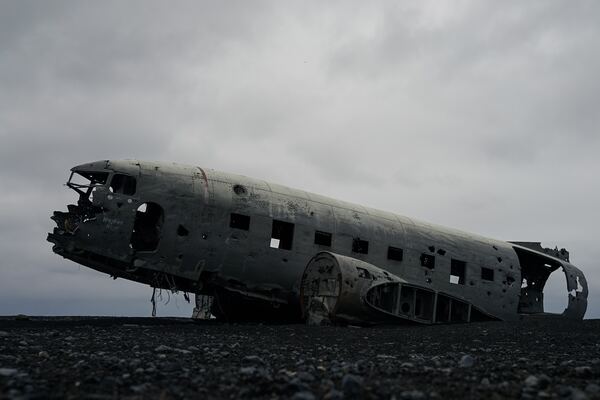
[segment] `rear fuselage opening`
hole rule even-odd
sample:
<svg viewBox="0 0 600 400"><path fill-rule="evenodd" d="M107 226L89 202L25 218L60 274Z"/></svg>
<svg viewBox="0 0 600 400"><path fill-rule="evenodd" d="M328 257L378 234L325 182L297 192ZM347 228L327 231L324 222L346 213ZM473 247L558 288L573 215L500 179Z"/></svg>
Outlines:
<svg viewBox="0 0 600 400"><path fill-rule="evenodd" d="M521 290L518 309L519 314L549 314L544 307L544 297L548 288L547 283L550 275L563 273L566 280L567 293L563 293L567 300L567 304L563 312L556 314L572 318L582 318L587 308L587 283L581 271L567 261L521 246L514 246L521 268Z"/></svg>

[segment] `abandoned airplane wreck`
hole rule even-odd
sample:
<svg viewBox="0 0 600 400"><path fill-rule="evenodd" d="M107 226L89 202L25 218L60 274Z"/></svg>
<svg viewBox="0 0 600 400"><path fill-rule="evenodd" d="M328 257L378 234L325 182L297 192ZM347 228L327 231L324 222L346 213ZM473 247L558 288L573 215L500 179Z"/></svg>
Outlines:
<svg viewBox="0 0 600 400"><path fill-rule="evenodd" d="M568 306L560 316L582 320L587 306L588 287L583 273L569 262L569 253L565 250L544 249L539 243L501 241L429 224L405 217L246 177L193 166L127 160L119 161L105 160L72 167L67 186L78 193L77 203L68 205L67 212L55 211L52 217L57 226L47 235L54 252L77 263L111 275L161 288L196 294L196 315L212 315L225 320L266 320L364 324L393 323L459 323L488 320L515 320L524 315L544 315L544 287L550 273L563 271L567 282Z"/></svg>

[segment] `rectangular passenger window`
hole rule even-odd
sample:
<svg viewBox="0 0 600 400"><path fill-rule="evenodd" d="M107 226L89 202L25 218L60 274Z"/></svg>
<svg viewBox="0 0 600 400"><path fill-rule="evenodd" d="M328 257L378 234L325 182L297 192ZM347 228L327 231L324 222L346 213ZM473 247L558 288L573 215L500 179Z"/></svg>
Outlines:
<svg viewBox="0 0 600 400"><path fill-rule="evenodd" d="M465 280L466 262L458 260L451 259L451 264L450 277L449 281L453 284L458 284L465 285Z"/></svg>
<svg viewBox="0 0 600 400"><path fill-rule="evenodd" d="M388 249L387 259L398 261L402 261L403 259L403 249L395 247L389 246Z"/></svg>
<svg viewBox="0 0 600 400"><path fill-rule="evenodd" d="M428 254L422 253L421 258L420 256L421 266L422 266L429 269L434 269L435 267L435 256Z"/></svg>
<svg viewBox="0 0 600 400"><path fill-rule="evenodd" d="M288 250L292 249L293 238L294 232L294 224L292 223L277 220L273 220L271 240L270 247Z"/></svg>
<svg viewBox="0 0 600 400"><path fill-rule="evenodd" d="M122 194L127 195L134 195L136 191L136 179L131 176L117 173L113 175L110 186L110 191L114 193Z"/></svg>
<svg viewBox="0 0 600 400"><path fill-rule="evenodd" d="M324 246L331 247L332 239L332 234L327 232L319 231L315 231L315 234L314 243L318 245Z"/></svg>
<svg viewBox="0 0 600 400"><path fill-rule="evenodd" d="M354 238L352 244L352 252L363 254L368 254L368 250L369 242L365 240L361 240L360 238Z"/></svg>
<svg viewBox="0 0 600 400"><path fill-rule="evenodd" d="M250 217L245 215L235 213L231 213L230 220L230 227L232 228L244 230L248 231L249 230L250 222Z"/></svg>
<svg viewBox="0 0 600 400"><path fill-rule="evenodd" d="M490 268L482 267L481 270L481 279L484 280L489 281L493 281L494 279L494 270Z"/></svg>

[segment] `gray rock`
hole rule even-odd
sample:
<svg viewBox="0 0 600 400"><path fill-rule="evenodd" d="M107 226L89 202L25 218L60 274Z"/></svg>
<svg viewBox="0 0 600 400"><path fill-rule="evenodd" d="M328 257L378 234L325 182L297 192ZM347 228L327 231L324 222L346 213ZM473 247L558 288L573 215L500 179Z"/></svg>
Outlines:
<svg viewBox="0 0 600 400"><path fill-rule="evenodd" d="M142 364L142 363L141 359L137 358L133 358L129 363L129 367L131 368L135 368Z"/></svg>
<svg viewBox="0 0 600 400"><path fill-rule="evenodd" d="M591 394L599 394L600 392L600 387L599 385L594 383L591 383L586 386L585 391Z"/></svg>
<svg viewBox="0 0 600 400"><path fill-rule="evenodd" d="M340 400L344 398L344 394L342 392L335 389L331 389L324 395L323 399L326 400Z"/></svg>
<svg viewBox="0 0 600 400"><path fill-rule="evenodd" d="M0 331L0 337L4 337L9 336L9 333L5 331Z"/></svg>
<svg viewBox="0 0 600 400"><path fill-rule="evenodd" d="M539 379L535 376L534 375L530 375L525 379L524 384L527 387L538 387L539 383Z"/></svg>
<svg viewBox="0 0 600 400"><path fill-rule="evenodd" d="M9 368L0 368L0 376L8 377L16 375L18 372L18 370L17 369Z"/></svg>
<svg viewBox="0 0 600 400"><path fill-rule="evenodd" d="M150 384L146 383L142 383L144 384L130 386L130 388L133 392L138 393L144 392L145 391L150 388Z"/></svg>
<svg viewBox="0 0 600 400"><path fill-rule="evenodd" d="M467 354L467 355L462 356L458 364L459 367L462 368L469 368L474 366L475 362L475 360L473 356Z"/></svg>
<svg viewBox="0 0 600 400"><path fill-rule="evenodd" d="M542 374L538 376L538 385L540 389L544 389L548 387L551 382L551 378L544 374Z"/></svg>
<svg viewBox="0 0 600 400"><path fill-rule="evenodd" d="M361 391L363 381L361 377L351 374L347 374L342 377L341 386L343 391L346 396L357 396Z"/></svg>
<svg viewBox="0 0 600 400"><path fill-rule="evenodd" d="M50 357L48 353L49 352L44 351L40 351L38 354L38 357L43 358L48 358Z"/></svg>
<svg viewBox="0 0 600 400"><path fill-rule="evenodd" d="M574 388L571 393L570 397L568 398L571 400L587 400L590 398L584 392L578 389Z"/></svg>
<svg viewBox="0 0 600 400"><path fill-rule="evenodd" d="M571 396L572 392L573 389L571 387L564 385L558 385L555 389L559 396L562 397L567 397Z"/></svg>
<svg viewBox="0 0 600 400"><path fill-rule="evenodd" d="M425 399L426 397L425 393L421 391L417 390L414 390L410 391L405 391L401 392L400 397L401 399L412 400L418 400Z"/></svg>
<svg viewBox="0 0 600 400"><path fill-rule="evenodd" d="M245 365L265 365L265 363L263 359L256 355L251 355L244 357L242 360L242 364Z"/></svg>
<svg viewBox="0 0 600 400"><path fill-rule="evenodd" d="M297 373L297 377L301 380L305 382L311 382L315 380L315 377L311 374L307 372L302 371Z"/></svg>
<svg viewBox="0 0 600 400"><path fill-rule="evenodd" d="M287 386L287 390L290 392L296 392L309 391L310 389L308 385L307 385L298 378L294 377L288 382Z"/></svg>
<svg viewBox="0 0 600 400"><path fill-rule="evenodd" d="M580 367L576 367L575 370L576 375L580 376L581 377L590 377L592 374L592 368L588 366L578 366Z"/></svg>
<svg viewBox="0 0 600 400"><path fill-rule="evenodd" d="M154 349L156 350L154 351L161 353L173 351L173 348L169 346L164 345L160 345Z"/></svg>
<svg viewBox="0 0 600 400"><path fill-rule="evenodd" d="M299 391L301 392L297 392L290 398L293 400L315 400L316 398L312 392L308 391Z"/></svg>
<svg viewBox="0 0 600 400"><path fill-rule="evenodd" d="M246 367L241 367L240 370L239 370L242 375L253 375L257 372L257 368L253 366L248 366Z"/></svg>

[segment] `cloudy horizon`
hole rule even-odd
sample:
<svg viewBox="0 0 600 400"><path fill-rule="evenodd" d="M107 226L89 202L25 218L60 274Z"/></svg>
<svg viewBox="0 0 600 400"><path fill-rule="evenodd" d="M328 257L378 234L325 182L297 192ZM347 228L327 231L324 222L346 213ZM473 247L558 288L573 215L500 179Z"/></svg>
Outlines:
<svg viewBox="0 0 600 400"><path fill-rule="evenodd" d="M95 160L131 158L184 163L238 173L503 240L540 241L547 247L566 247L571 253L571 262L585 272L590 290L587 318L600 318L600 247L595 243L600 234L599 136L600 64L600 3L588 0L570 4L558 1L351 2L144 2L8 1L0 5L0 178L5 189L0 209L0 255L0 314L63 315L150 315L150 287L103 275L54 255L45 237L54 225L49 216L75 199L63 185L72 166ZM566 303L566 284L554 274L545 294L549 310L559 313ZM159 305L158 315L190 315L193 308L178 295L167 305Z"/></svg>

